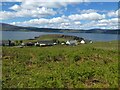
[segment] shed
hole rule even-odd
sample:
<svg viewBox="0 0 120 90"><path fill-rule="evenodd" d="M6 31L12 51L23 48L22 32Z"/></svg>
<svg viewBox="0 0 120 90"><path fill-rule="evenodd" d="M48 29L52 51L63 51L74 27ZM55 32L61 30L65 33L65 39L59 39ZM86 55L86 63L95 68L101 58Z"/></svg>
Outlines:
<svg viewBox="0 0 120 90"><path fill-rule="evenodd" d="M2 46L15 46L15 45L14 41L8 40L2 40Z"/></svg>
<svg viewBox="0 0 120 90"><path fill-rule="evenodd" d="M7 40L3 40L2 42L2 46L9 46L9 41Z"/></svg>
<svg viewBox="0 0 120 90"><path fill-rule="evenodd" d="M70 41L66 41L66 45L78 45L78 44L77 40L68 40Z"/></svg>
<svg viewBox="0 0 120 90"><path fill-rule="evenodd" d="M34 43L33 42L29 42L24 45L28 46L34 46Z"/></svg>
<svg viewBox="0 0 120 90"><path fill-rule="evenodd" d="M42 40L44 41L39 41L35 43L35 46L52 46L57 44L52 40Z"/></svg>
<svg viewBox="0 0 120 90"><path fill-rule="evenodd" d="M81 44L85 44L85 40L81 40L80 42Z"/></svg>

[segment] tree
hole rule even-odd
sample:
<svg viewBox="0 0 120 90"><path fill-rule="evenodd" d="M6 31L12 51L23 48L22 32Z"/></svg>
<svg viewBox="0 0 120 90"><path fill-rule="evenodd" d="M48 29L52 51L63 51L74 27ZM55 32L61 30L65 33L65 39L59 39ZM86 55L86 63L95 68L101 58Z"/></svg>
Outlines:
<svg viewBox="0 0 120 90"><path fill-rule="evenodd" d="M58 43L59 43L59 40L57 39L53 39L53 42Z"/></svg>
<svg viewBox="0 0 120 90"><path fill-rule="evenodd" d="M15 43L17 46L19 44L18 40L16 40Z"/></svg>
<svg viewBox="0 0 120 90"><path fill-rule="evenodd" d="M22 39L21 41L20 39L20 43L23 43Z"/></svg>
<svg viewBox="0 0 120 90"><path fill-rule="evenodd" d="M9 44L10 47L11 45L11 40L8 40Z"/></svg>

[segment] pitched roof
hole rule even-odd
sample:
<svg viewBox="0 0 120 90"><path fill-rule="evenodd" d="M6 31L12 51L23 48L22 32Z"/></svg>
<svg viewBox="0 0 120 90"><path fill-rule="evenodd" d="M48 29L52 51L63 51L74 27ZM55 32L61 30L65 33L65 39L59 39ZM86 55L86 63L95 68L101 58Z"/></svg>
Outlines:
<svg viewBox="0 0 120 90"><path fill-rule="evenodd" d="M7 40L2 40L2 44L8 44L10 42Z"/></svg>
<svg viewBox="0 0 120 90"><path fill-rule="evenodd" d="M77 43L77 41L75 40L71 40L68 42L73 43Z"/></svg>
<svg viewBox="0 0 120 90"><path fill-rule="evenodd" d="M53 44L55 42L51 40L44 40L42 41L38 41L38 43L43 44L43 43L46 44Z"/></svg>

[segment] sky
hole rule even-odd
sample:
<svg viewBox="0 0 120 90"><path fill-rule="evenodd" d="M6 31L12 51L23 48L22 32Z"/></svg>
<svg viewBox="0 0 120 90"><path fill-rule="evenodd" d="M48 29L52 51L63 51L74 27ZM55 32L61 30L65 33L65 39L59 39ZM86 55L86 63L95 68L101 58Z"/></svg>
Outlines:
<svg viewBox="0 0 120 90"><path fill-rule="evenodd" d="M120 17L118 13L120 11L117 0L108 0L111 2L105 2L105 0L100 0L100 2L96 2L95 0L65 0L67 1L63 0L45 0L47 1L39 0L35 0L37 1L31 0L2 0L0 3L0 5L2 8L0 12L0 23L6 23L19 26L39 27L42 28L50 28L69 29L91 29L95 28L108 29L117 29L118 27L118 23L120 23L118 20L119 16Z"/></svg>

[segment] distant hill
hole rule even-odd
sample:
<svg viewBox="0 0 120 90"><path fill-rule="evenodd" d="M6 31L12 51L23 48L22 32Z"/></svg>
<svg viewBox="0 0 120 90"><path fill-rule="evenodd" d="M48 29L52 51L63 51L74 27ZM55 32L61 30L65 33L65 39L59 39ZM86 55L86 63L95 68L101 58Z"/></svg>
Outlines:
<svg viewBox="0 0 120 90"><path fill-rule="evenodd" d="M23 27L11 25L10 24L0 23L0 30L4 30L2 31L6 30L7 32L7 30L11 31L14 30L12 31L17 30L15 31L19 30L22 30L23 28Z"/></svg>
<svg viewBox="0 0 120 90"><path fill-rule="evenodd" d="M30 27L24 27L12 25L4 23L0 23L0 30L5 31L30 31L45 32L71 32L76 33L74 32L85 33L98 33L113 34L119 34L120 30L120 29L94 29L84 30L78 29L80 30L76 29L62 29L48 28L44 28Z"/></svg>
<svg viewBox="0 0 120 90"><path fill-rule="evenodd" d="M5 31L28 31L30 29L28 27L24 27L12 25L3 23L0 23L0 30Z"/></svg>

